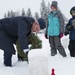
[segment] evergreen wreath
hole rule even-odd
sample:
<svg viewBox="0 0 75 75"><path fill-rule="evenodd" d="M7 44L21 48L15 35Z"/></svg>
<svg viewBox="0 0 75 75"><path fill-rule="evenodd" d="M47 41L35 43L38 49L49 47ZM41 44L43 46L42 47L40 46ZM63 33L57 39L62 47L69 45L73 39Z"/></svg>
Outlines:
<svg viewBox="0 0 75 75"><path fill-rule="evenodd" d="M31 45L30 47L30 51L32 49L34 49L42 48L42 42L37 35L38 34L30 34L28 37L29 44ZM20 45L18 39L16 42L17 53L19 62L20 61L28 61L28 58L26 54L21 50Z"/></svg>

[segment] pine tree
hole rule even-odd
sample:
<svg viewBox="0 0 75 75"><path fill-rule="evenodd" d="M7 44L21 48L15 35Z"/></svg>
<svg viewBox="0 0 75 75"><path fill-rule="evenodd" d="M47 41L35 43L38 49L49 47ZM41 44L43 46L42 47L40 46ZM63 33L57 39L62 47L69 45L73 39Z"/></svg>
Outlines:
<svg viewBox="0 0 75 75"><path fill-rule="evenodd" d="M50 13L50 3L48 1L48 5L46 6L46 10L45 13L46 11L45 17L45 21L47 25L48 20L47 22L48 18L48 14Z"/></svg>
<svg viewBox="0 0 75 75"><path fill-rule="evenodd" d="M38 12L36 12L34 18L35 16L36 21L37 20L39 19L39 15Z"/></svg>
<svg viewBox="0 0 75 75"><path fill-rule="evenodd" d="M58 9L62 14L64 21L65 26L68 22L68 19L67 18L62 12L58 6Z"/></svg>
<svg viewBox="0 0 75 75"><path fill-rule="evenodd" d="M62 14L65 22L65 26L68 22L68 21L67 17L63 14Z"/></svg>
<svg viewBox="0 0 75 75"><path fill-rule="evenodd" d="M25 11L23 7L22 12L22 16L25 16Z"/></svg>
<svg viewBox="0 0 75 75"><path fill-rule="evenodd" d="M7 15L8 19L11 15L10 11L8 11Z"/></svg>
<svg viewBox="0 0 75 75"><path fill-rule="evenodd" d="M44 19L46 23L48 16L48 12L46 11L48 11L46 6L45 8Z"/></svg>
<svg viewBox="0 0 75 75"><path fill-rule="evenodd" d="M7 18L6 12L4 15L4 18Z"/></svg>
<svg viewBox="0 0 75 75"><path fill-rule="evenodd" d="M48 2L47 9L47 16L50 12L50 2Z"/></svg>
<svg viewBox="0 0 75 75"><path fill-rule="evenodd" d="M14 12L13 10L9 11L8 11L7 15L5 12L4 17L5 18L10 18L18 16L20 16L19 11Z"/></svg>
<svg viewBox="0 0 75 75"><path fill-rule="evenodd" d="M19 10L17 11L13 13L15 13L15 17L18 16L20 16Z"/></svg>
<svg viewBox="0 0 75 75"><path fill-rule="evenodd" d="M15 11L14 13L12 9L11 12L11 16L10 14L11 19L13 17L15 17Z"/></svg>
<svg viewBox="0 0 75 75"><path fill-rule="evenodd" d="M32 17L31 9L29 7L26 15L28 17Z"/></svg>
<svg viewBox="0 0 75 75"><path fill-rule="evenodd" d="M41 19L42 17L45 21L46 22L47 22L47 18L49 13L50 13L50 3L48 3L47 7L44 0L42 0L41 5L40 11L41 15Z"/></svg>
<svg viewBox="0 0 75 75"><path fill-rule="evenodd" d="M45 1L43 0L42 0L41 5L40 11L41 17L42 18L45 20L47 8L46 7Z"/></svg>

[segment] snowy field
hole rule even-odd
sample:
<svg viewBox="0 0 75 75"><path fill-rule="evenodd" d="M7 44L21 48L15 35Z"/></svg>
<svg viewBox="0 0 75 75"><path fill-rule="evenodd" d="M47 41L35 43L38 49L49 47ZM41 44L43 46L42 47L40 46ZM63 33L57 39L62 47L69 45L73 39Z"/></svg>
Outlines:
<svg viewBox="0 0 75 75"><path fill-rule="evenodd" d="M44 38L44 35L43 34L38 36L41 38L43 42L42 42L43 44L43 48L39 50L45 51L45 52L48 56L48 65L49 75L51 75L51 71L53 67L55 70L55 75L75 75L75 58L70 57L69 52L67 48L68 44L69 41L68 36L64 36L61 40L67 54L67 57L65 58L62 57L59 53L55 56L54 57L50 56L50 48L48 40ZM13 67L5 67L3 64L3 51L0 50L0 75L29 75L29 64L26 63L28 62L23 61L25 62L18 62L17 59L17 55L13 55L12 61L13 65Z"/></svg>

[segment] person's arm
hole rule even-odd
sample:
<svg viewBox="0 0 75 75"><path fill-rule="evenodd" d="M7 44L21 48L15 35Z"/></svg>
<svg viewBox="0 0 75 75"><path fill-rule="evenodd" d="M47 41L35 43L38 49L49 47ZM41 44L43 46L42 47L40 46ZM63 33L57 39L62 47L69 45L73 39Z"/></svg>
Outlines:
<svg viewBox="0 0 75 75"><path fill-rule="evenodd" d="M64 19L61 12L60 14L59 12L59 17L58 15L60 26L60 33L64 33Z"/></svg>
<svg viewBox="0 0 75 75"><path fill-rule="evenodd" d="M69 21L65 27L65 35L68 35L70 30L71 30L70 19Z"/></svg>
<svg viewBox="0 0 75 75"><path fill-rule="evenodd" d="M24 50L27 49L25 50L29 49L28 46L28 41L27 32L28 34L27 29L28 25L25 20L22 20L18 22L18 39L20 44L20 48L23 50Z"/></svg>
<svg viewBox="0 0 75 75"><path fill-rule="evenodd" d="M69 31L75 27L72 25L71 24L71 18L66 26L66 29Z"/></svg>
<svg viewBox="0 0 75 75"><path fill-rule="evenodd" d="M45 34L45 38L48 39L48 33L47 35L48 31L48 18L47 16L46 23L46 29Z"/></svg>

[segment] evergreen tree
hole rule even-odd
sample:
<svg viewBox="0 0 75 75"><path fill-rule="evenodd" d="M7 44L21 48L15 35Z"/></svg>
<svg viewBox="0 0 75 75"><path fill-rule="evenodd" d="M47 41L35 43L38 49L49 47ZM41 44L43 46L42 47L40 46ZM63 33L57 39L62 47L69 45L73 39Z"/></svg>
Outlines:
<svg viewBox="0 0 75 75"><path fill-rule="evenodd" d="M15 11L14 13L11 9L11 13L10 17L15 17Z"/></svg>
<svg viewBox="0 0 75 75"><path fill-rule="evenodd" d="M39 19L39 15L38 12L36 12L34 18L35 16L36 21L37 20Z"/></svg>
<svg viewBox="0 0 75 75"><path fill-rule="evenodd" d="M4 15L4 18L7 18L6 12Z"/></svg>
<svg viewBox="0 0 75 75"><path fill-rule="evenodd" d="M32 17L31 9L29 7L26 15L28 17Z"/></svg>
<svg viewBox="0 0 75 75"><path fill-rule="evenodd" d="M46 15L45 13L45 21L47 25L48 20L47 22L48 15L50 12L50 4L49 1L45 11Z"/></svg>
<svg viewBox="0 0 75 75"><path fill-rule="evenodd" d="M68 19L67 18L62 12L58 6L58 10L61 12L64 19L64 24L66 25L68 23Z"/></svg>
<svg viewBox="0 0 75 75"><path fill-rule="evenodd" d="M45 2L46 1L42 0L41 5L40 11L41 17L42 18L45 20L46 8Z"/></svg>
<svg viewBox="0 0 75 75"><path fill-rule="evenodd" d="M10 18L18 16L20 16L19 11L14 12L11 10L12 11L8 11L7 15L5 12L4 17L5 18Z"/></svg>
<svg viewBox="0 0 75 75"><path fill-rule="evenodd" d="M62 14L65 22L65 26L68 22L68 21L67 17L63 14Z"/></svg>
<svg viewBox="0 0 75 75"><path fill-rule="evenodd" d="M19 10L13 13L15 13L15 16L20 16Z"/></svg>
<svg viewBox="0 0 75 75"><path fill-rule="evenodd" d="M48 14L47 10L48 12L47 7L45 7L44 19L46 23L47 22Z"/></svg>
<svg viewBox="0 0 75 75"><path fill-rule="evenodd" d="M41 13L41 18L43 18L47 24L47 19L48 15L50 12L50 5L49 1L47 7L44 0L42 0L41 5L40 11Z"/></svg>
<svg viewBox="0 0 75 75"><path fill-rule="evenodd" d="M23 7L22 12L22 16L25 16L25 11Z"/></svg>
<svg viewBox="0 0 75 75"><path fill-rule="evenodd" d="M8 11L7 17L9 18L11 15L10 11Z"/></svg>
<svg viewBox="0 0 75 75"><path fill-rule="evenodd" d="M51 13L50 12L50 2L48 2L47 9L47 14Z"/></svg>

